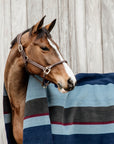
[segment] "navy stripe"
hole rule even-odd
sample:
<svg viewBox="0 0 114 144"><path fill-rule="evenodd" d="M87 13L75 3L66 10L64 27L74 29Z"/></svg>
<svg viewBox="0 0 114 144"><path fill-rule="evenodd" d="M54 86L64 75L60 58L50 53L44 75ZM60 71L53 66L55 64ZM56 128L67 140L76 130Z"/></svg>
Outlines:
<svg viewBox="0 0 114 144"><path fill-rule="evenodd" d="M45 125L47 126L39 126L25 129L24 132L24 139L23 144L114 144L114 133L104 134L82 134L66 135L57 135L53 134L52 136L51 132L51 129L49 125Z"/></svg>
<svg viewBox="0 0 114 144"><path fill-rule="evenodd" d="M64 135L53 135L53 139L54 143L52 144L114 144L114 133L110 133L112 134L96 134L98 135L94 134L93 135L89 134L91 135L86 134L88 135L83 134L85 135L81 134L67 136L69 135L66 136Z"/></svg>
<svg viewBox="0 0 114 144"><path fill-rule="evenodd" d="M14 139L12 131L12 126L10 122L9 124L5 124L6 131L7 141L8 139L8 144L16 144L16 143Z"/></svg>
<svg viewBox="0 0 114 144"><path fill-rule="evenodd" d="M77 81L77 85L79 86L87 84L95 85L93 84L106 85L110 83L113 83L114 85L114 73L103 74L93 73L87 73L89 74L85 73L79 73L81 74L77 74L76 77Z"/></svg>
<svg viewBox="0 0 114 144"><path fill-rule="evenodd" d="M24 128L24 133L23 136L24 134L23 144L53 144L52 136L51 131L51 126L49 125L45 125L47 126L41 126L33 127L25 129Z"/></svg>

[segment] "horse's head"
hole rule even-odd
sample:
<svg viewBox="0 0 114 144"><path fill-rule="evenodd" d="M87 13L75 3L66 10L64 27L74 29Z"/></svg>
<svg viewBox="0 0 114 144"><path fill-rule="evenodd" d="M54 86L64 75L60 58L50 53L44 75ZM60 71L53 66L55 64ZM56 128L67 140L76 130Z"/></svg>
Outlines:
<svg viewBox="0 0 114 144"><path fill-rule="evenodd" d="M55 24L56 20L53 21L49 24L44 27L42 27L44 19L44 17L43 17L40 22L39 22L31 28L31 29L28 34L24 34L22 38L22 43L24 43L25 51L27 56L32 60L45 67L56 63L64 60L64 59L59 50L59 48L57 44L53 41L51 36L50 33L53 28ZM72 71L68 65L67 63L62 63L58 65L57 65L51 69L50 73L47 76L46 74L46 79L54 83L59 86L58 87L59 91L63 92L72 90L74 88L76 81L75 77ZM33 74L40 75L42 78L43 76L43 71L40 69L28 63L27 66L28 71Z"/></svg>

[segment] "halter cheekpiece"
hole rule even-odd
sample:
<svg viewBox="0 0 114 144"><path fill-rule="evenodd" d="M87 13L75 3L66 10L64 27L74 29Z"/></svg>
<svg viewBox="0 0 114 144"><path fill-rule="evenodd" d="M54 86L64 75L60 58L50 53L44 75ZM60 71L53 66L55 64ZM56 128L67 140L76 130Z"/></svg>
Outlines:
<svg viewBox="0 0 114 144"><path fill-rule="evenodd" d="M44 88L48 86L47 85L51 82L47 81L49 82L45 82L45 78L47 74L48 75L53 67L54 67L65 62L66 63L68 62L66 60L60 61L51 65L45 67L30 59L28 57L25 52L23 47L21 43L21 38L23 34L24 33L20 33L19 35L18 33L17 40L18 46L18 50L22 57L25 64L25 68L26 67L28 63L29 63L42 70L43 70L43 81L41 82L40 80L33 75L33 77L34 77L39 81L40 81L40 82Z"/></svg>

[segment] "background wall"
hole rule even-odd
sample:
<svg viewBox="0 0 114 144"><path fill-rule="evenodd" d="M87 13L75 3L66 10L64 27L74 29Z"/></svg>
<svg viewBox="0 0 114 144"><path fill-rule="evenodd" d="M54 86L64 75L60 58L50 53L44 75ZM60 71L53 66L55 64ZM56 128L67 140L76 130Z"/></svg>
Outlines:
<svg viewBox="0 0 114 144"><path fill-rule="evenodd" d="M19 33L31 26L41 19L45 15L47 16L45 20L45 24L50 23L53 19L57 18L57 22L55 27L52 32L53 39L57 42L60 47L62 53L65 58L69 63L73 70L75 74L81 72L97 72L99 73L114 72L114 0L0 0L0 144L6 144L4 129L2 109L2 95L3 77L4 69L7 57L10 49L9 50L11 40Z"/></svg>

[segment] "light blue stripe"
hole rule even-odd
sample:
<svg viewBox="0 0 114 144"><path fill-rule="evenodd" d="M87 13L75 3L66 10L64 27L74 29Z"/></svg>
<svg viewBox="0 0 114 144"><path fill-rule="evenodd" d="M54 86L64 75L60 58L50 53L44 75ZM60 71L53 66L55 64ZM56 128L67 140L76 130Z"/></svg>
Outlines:
<svg viewBox="0 0 114 144"><path fill-rule="evenodd" d="M5 86L4 84L3 95L3 96L7 96L7 92L6 91Z"/></svg>
<svg viewBox="0 0 114 144"><path fill-rule="evenodd" d="M68 135L77 134L103 134L110 133L114 133L114 124L100 125L76 125L64 126L60 125L52 124L51 129L52 127L52 134Z"/></svg>
<svg viewBox="0 0 114 144"><path fill-rule="evenodd" d="M103 106L110 106L114 105L114 84L102 85L89 85L89 84L81 86L76 86L74 90L70 91L70 92L65 94L61 94L58 90L53 84L50 84L48 88L48 102L49 106L62 106L66 108L71 107L83 107L90 106L94 107Z"/></svg>
<svg viewBox="0 0 114 144"><path fill-rule="evenodd" d="M4 118L5 124L12 122L11 121L11 114L4 114Z"/></svg>
<svg viewBox="0 0 114 144"><path fill-rule="evenodd" d="M55 88L54 84L50 84L47 89L42 88L41 84L32 76L30 76L29 81L27 93L27 97L26 101L31 100L37 98L42 98L48 96L48 102L49 106L62 106L66 108L70 107L83 106L95 106L93 107L100 106L109 106L114 105L114 94L113 96L114 90L114 84L100 85L92 85L88 84L81 86L76 86L75 89L65 94L60 93L56 87Z"/></svg>
<svg viewBox="0 0 114 144"><path fill-rule="evenodd" d="M41 116L39 117L35 117L29 118L24 120L24 129L37 126L45 125L49 125L50 123L50 121L49 116Z"/></svg>
<svg viewBox="0 0 114 144"><path fill-rule="evenodd" d="M27 94L26 101L32 100L33 99L46 97L46 89L42 87L40 82L37 81L34 77L30 75L29 78L28 86L27 90ZM37 79L38 77L41 81L41 78L37 76Z"/></svg>

